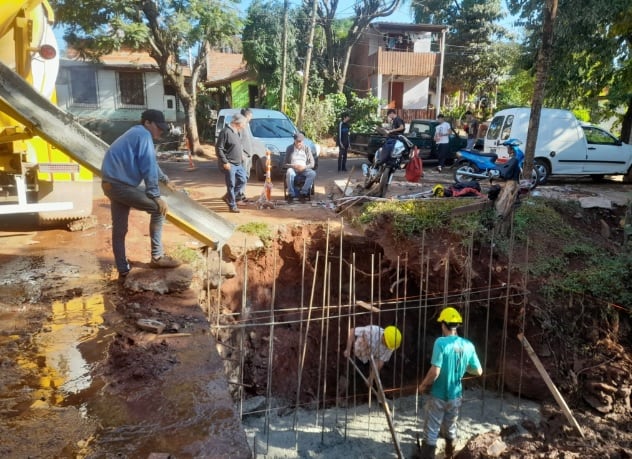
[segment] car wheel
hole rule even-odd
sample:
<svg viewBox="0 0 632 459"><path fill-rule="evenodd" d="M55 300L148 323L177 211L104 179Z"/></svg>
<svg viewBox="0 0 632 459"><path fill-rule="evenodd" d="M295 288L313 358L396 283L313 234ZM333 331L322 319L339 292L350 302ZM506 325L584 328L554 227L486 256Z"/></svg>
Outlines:
<svg viewBox="0 0 632 459"><path fill-rule="evenodd" d="M534 168L537 172L539 177L538 185L545 185L549 178L551 173L550 166L546 161L539 158L534 159Z"/></svg>
<svg viewBox="0 0 632 459"><path fill-rule="evenodd" d="M266 174L263 162L259 157L255 156L253 159L252 163L255 174L258 181L264 181L266 177Z"/></svg>

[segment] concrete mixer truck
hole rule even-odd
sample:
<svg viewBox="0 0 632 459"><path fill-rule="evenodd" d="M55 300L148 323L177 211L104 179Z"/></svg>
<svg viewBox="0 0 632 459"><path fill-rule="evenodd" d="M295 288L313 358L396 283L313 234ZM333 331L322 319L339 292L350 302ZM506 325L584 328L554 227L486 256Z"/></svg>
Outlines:
<svg viewBox="0 0 632 459"><path fill-rule="evenodd" d="M22 213L32 213L38 215L40 223L55 221L72 221L89 216L92 212L93 186L93 173L70 158L66 152L52 145L36 134L33 129L20 123L16 112L11 104L0 98L0 216ZM56 101L55 86L59 65L59 51L52 27L54 16L47 0L1 0L0 5L0 61L29 83L37 92L53 103Z"/></svg>

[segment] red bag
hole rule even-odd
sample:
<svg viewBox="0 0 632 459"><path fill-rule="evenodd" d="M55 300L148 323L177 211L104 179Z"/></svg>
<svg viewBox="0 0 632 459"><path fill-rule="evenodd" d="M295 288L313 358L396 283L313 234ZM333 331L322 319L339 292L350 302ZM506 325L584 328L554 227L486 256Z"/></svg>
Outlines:
<svg viewBox="0 0 632 459"><path fill-rule="evenodd" d="M412 183L418 182L423 175L423 164L421 159L418 154L418 149L416 146L413 151L411 161L406 165L405 176L407 181Z"/></svg>

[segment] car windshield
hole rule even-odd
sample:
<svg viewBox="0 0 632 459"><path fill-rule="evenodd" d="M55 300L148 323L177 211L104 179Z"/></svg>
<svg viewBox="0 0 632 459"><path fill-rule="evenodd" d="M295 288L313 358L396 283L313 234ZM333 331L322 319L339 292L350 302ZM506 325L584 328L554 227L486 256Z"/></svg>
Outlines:
<svg viewBox="0 0 632 459"><path fill-rule="evenodd" d="M258 118L260 119L253 118L250 122L250 126L253 137L266 138L283 138L292 137L296 131L296 130L289 120L278 118Z"/></svg>

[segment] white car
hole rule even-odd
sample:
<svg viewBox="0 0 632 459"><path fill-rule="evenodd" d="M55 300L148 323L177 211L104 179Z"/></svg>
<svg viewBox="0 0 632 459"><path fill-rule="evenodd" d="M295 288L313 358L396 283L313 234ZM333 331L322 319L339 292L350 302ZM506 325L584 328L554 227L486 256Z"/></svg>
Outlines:
<svg viewBox="0 0 632 459"><path fill-rule="evenodd" d="M249 124L255 142L255 151L252 157L251 175L255 175L257 179L263 181L266 174L266 149L271 152L272 168L272 175L279 177L283 175L282 167L284 163L286 148L294 142L294 135L299 131L292 121L282 112L275 110L251 108L252 118ZM215 129L215 139L220 131L227 125L235 114L240 113L241 109L221 109L218 114L217 123ZM319 147L311 140L306 138L305 142L311 148L315 161L315 170L318 166Z"/></svg>

